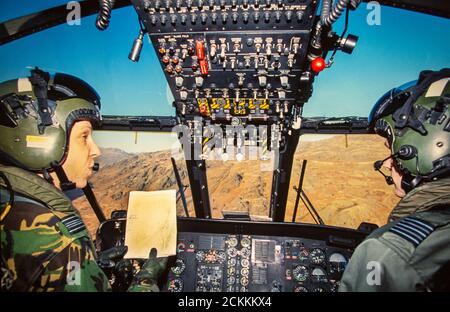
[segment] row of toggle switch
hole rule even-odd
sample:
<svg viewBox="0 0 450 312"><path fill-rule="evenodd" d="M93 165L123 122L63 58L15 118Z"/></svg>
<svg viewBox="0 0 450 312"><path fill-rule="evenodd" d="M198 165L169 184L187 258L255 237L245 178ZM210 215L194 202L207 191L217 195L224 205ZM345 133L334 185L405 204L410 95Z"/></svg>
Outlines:
<svg viewBox="0 0 450 312"><path fill-rule="evenodd" d="M194 0L160 0L152 1L148 0L144 2L144 9L150 12L150 9L161 10L166 10L168 11L172 8L179 10L184 7L188 8L190 10L196 8L200 10L208 8L212 10L217 6L220 6L220 9L225 9L227 5L235 8L240 5L244 8L247 8L251 6L255 8L259 8L260 6L264 6L268 8L272 6L272 4L276 5L280 8L284 6L284 2L291 3L295 2L295 0L251 0ZM304 0L298 0L299 3L304 3Z"/></svg>
<svg viewBox="0 0 450 312"><path fill-rule="evenodd" d="M195 24L198 22L205 24L210 20L213 24L220 22L225 25L229 20L233 23L237 23L241 20L245 23L252 21L255 23L262 21L269 23L273 20L278 23L282 22L283 18L289 23L293 21L294 15L297 22L300 23L303 21L303 11L298 11L294 12L292 11L280 12L282 11L271 12L267 11L263 12L256 11L251 13L247 12L240 13L234 12L230 14L225 12L208 14L206 13L197 14L195 13L178 15L174 14L167 15L163 14L159 15L151 15L150 22L153 26L159 25L157 24L165 25L169 23L175 26L178 22L185 26L188 22L191 24Z"/></svg>

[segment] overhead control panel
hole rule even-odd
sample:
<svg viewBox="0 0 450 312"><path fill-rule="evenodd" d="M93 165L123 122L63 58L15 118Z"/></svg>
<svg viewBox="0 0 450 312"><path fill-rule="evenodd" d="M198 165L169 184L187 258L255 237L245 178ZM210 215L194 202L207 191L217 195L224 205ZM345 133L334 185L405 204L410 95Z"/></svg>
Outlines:
<svg viewBox="0 0 450 312"><path fill-rule="evenodd" d="M292 113L292 109L296 104L305 102L310 96L312 78L309 72L305 70L305 61L311 31L317 8L317 0L168 0L164 1L132 0L142 22L148 32L161 64L174 97L177 114L181 119L200 116L217 123L229 122L233 117L237 117L242 121L271 123L279 122Z"/></svg>

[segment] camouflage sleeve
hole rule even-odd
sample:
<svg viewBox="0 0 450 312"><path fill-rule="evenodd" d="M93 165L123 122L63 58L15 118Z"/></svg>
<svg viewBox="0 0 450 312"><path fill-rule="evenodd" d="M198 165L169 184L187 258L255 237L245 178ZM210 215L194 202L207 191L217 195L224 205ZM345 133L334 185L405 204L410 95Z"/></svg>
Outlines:
<svg viewBox="0 0 450 312"><path fill-rule="evenodd" d="M31 203L16 203L11 211L1 223L0 233L1 243L1 251L2 291L104 291L110 289L106 276L96 263L94 249L88 234L85 230L72 235L64 227L59 218L44 206Z"/></svg>
<svg viewBox="0 0 450 312"><path fill-rule="evenodd" d="M98 292L111 291L110 285L106 276L102 269L98 266L94 252L91 247L91 243L89 237L82 237L75 240L54 257L48 264L45 269L36 282L33 291L57 291L80 292Z"/></svg>
<svg viewBox="0 0 450 312"><path fill-rule="evenodd" d="M387 237L383 237L381 241L380 238L369 238L359 245L352 256L343 275L339 289L340 292L381 292L404 291L416 291L415 286L419 284L420 278L416 271L411 267L405 259L383 242ZM396 237L390 237L391 233L387 232L382 236L389 236L388 239L392 241Z"/></svg>

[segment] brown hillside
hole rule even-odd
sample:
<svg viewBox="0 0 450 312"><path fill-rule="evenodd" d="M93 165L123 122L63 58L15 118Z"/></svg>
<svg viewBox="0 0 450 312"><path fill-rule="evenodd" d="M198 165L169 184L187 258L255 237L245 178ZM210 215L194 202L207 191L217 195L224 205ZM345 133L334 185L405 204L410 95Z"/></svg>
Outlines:
<svg viewBox="0 0 450 312"><path fill-rule="evenodd" d="M398 201L391 189L380 175L373 170L373 161L386 157L387 151L383 146L383 140L376 136L360 135L351 135L345 141L345 136L338 136L314 142L301 141L295 157L286 212L286 221L291 221L296 194L291 188L298 183L303 158L308 160L304 185L305 191L326 224L355 228L363 221L375 223L379 225L384 224L391 209ZM171 165L169 150L153 153L129 154L123 159L103 168L92 179L98 200L107 216L114 210L126 209L128 201L128 192L134 190L156 190L177 188ZM260 171L260 161L231 161L227 162L217 161L207 162L210 197L214 218L222 218L221 210L232 210L247 211L252 215L260 215L267 216L269 212L272 172ZM98 226L98 222L84 198L79 198L75 202L92 234ZM300 204L296 222L314 222L303 205ZM184 184L189 184L183 160L177 162ZM194 215L192 201L188 189L187 193L190 216ZM177 209L178 215L184 215L180 200Z"/></svg>

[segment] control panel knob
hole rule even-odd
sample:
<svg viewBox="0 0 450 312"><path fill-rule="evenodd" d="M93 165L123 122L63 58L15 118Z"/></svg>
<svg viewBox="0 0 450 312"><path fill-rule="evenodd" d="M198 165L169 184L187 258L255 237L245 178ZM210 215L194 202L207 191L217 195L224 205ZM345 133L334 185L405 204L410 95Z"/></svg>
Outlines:
<svg viewBox="0 0 450 312"><path fill-rule="evenodd" d="M301 11L297 11L296 13L297 21L300 22L303 20L303 14L305 14Z"/></svg>
<svg viewBox="0 0 450 312"><path fill-rule="evenodd" d="M162 25L165 25L167 21L167 16L163 14L163 15L160 16L160 20Z"/></svg>
<svg viewBox="0 0 450 312"><path fill-rule="evenodd" d="M235 0L231 0L231 4L234 9L237 5L237 2L239 1Z"/></svg>
<svg viewBox="0 0 450 312"><path fill-rule="evenodd" d="M197 6L199 10L202 10L204 5L204 1L202 0L198 0L198 2Z"/></svg>
<svg viewBox="0 0 450 312"><path fill-rule="evenodd" d="M280 7L284 6L283 5L283 0L276 0L277 5Z"/></svg>
<svg viewBox="0 0 450 312"><path fill-rule="evenodd" d="M266 7L270 7L271 5L271 0L265 0L265 3Z"/></svg>
<svg viewBox="0 0 450 312"><path fill-rule="evenodd" d="M266 54L269 58L271 56L272 52L272 45L271 43L267 43L266 46Z"/></svg>
<svg viewBox="0 0 450 312"><path fill-rule="evenodd" d="M259 0L254 0L254 7L257 8L259 7Z"/></svg>
<svg viewBox="0 0 450 312"><path fill-rule="evenodd" d="M221 15L221 17L222 23L226 23L227 22L228 14L229 13L223 12Z"/></svg>
<svg viewBox="0 0 450 312"><path fill-rule="evenodd" d="M184 78L180 76L178 76L175 78L175 82L177 87L181 87L183 84Z"/></svg>
<svg viewBox="0 0 450 312"><path fill-rule="evenodd" d="M284 75L283 75L281 76L280 77L280 81L281 85L283 88L287 88L288 86L288 76Z"/></svg>
<svg viewBox="0 0 450 312"><path fill-rule="evenodd" d="M249 13L248 12L244 12L243 15L243 21L244 23L248 23L249 17Z"/></svg>
<svg viewBox="0 0 450 312"><path fill-rule="evenodd" d="M236 12L235 11L232 15L232 19L233 23L237 23L238 18L239 14Z"/></svg>
<svg viewBox="0 0 450 312"><path fill-rule="evenodd" d="M222 9L224 9L226 4L226 0L220 0L220 5Z"/></svg>
<svg viewBox="0 0 450 312"><path fill-rule="evenodd" d="M194 12L192 15L191 13L191 23L194 24L195 24L197 20L197 16Z"/></svg>
<svg viewBox="0 0 450 312"><path fill-rule="evenodd" d="M276 11L275 14L275 19L277 23L280 22L281 18L281 13L280 11Z"/></svg>
<svg viewBox="0 0 450 312"><path fill-rule="evenodd" d="M217 46L214 42L212 45L211 43L210 50L210 54L213 59L216 55L217 51Z"/></svg>
<svg viewBox="0 0 450 312"><path fill-rule="evenodd" d="M165 8L168 12L170 10L171 4L171 0L166 0L165 3Z"/></svg>
<svg viewBox="0 0 450 312"><path fill-rule="evenodd" d="M186 0L186 5L188 9L191 9L192 7L193 1L191 0Z"/></svg>
<svg viewBox="0 0 450 312"><path fill-rule="evenodd" d="M196 76L195 78L195 82L197 87L201 87L203 86L204 78L201 76Z"/></svg>
<svg viewBox="0 0 450 312"><path fill-rule="evenodd" d="M263 75L259 75L258 78L259 83L260 87L265 87L267 84L267 76Z"/></svg>
<svg viewBox="0 0 450 312"><path fill-rule="evenodd" d="M182 1L183 0L176 0L176 2L175 6L177 10L180 10L181 9Z"/></svg>
<svg viewBox="0 0 450 312"><path fill-rule="evenodd" d="M181 22L184 26L186 23L187 19L187 15L186 14L182 14L181 17Z"/></svg>
<svg viewBox="0 0 450 312"><path fill-rule="evenodd" d="M177 21L177 15L175 14L173 14L170 16L171 24L175 25Z"/></svg>
<svg viewBox="0 0 450 312"><path fill-rule="evenodd" d="M157 22L157 17L154 15L152 15L150 20L152 25L154 25L155 26Z"/></svg>
<svg viewBox="0 0 450 312"><path fill-rule="evenodd" d="M278 91L278 96L280 100L284 100L286 97L286 92L284 91L280 91L282 90Z"/></svg>
<svg viewBox="0 0 450 312"><path fill-rule="evenodd" d="M264 14L264 21L267 23L271 22L270 21L271 16L270 12L266 11Z"/></svg>
<svg viewBox="0 0 450 312"><path fill-rule="evenodd" d="M181 90L180 92L180 96L181 100L186 100L188 95L188 92L185 90Z"/></svg>
<svg viewBox="0 0 450 312"><path fill-rule="evenodd" d="M156 0L154 6L155 10L159 10L161 7L161 1L160 0Z"/></svg>
<svg viewBox="0 0 450 312"><path fill-rule="evenodd" d="M209 0L208 2L210 9L213 9L215 5L215 0Z"/></svg>
<svg viewBox="0 0 450 312"><path fill-rule="evenodd" d="M259 22L260 14L259 12L255 12L253 18L254 16L254 22L257 23Z"/></svg>
<svg viewBox="0 0 450 312"><path fill-rule="evenodd" d="M220 55L221 59L225 59L226 53L225 55L226 51L227 45L223 43L222 45L221 43L221 50Z"/></svg>
<svg viewBox="0 0 450 312"><path fill-rule="evenodd" d="M249 4L249 0L243 0L242 3L244 8L247 8Z"/></svg>
<svg viewBox="0 0 450 312"><path fill-rule="evenodd" d="M287 22L291 22L292 18L292 11L286 11L285 14Z"/></svg>
<svg viewBox="0 0 450 312"><path fill-rule="evenodd" d="M214 22L214 25L217 21L217 16L218 18L217 13L213 12L215 13L212 13L211 18L213 24Z"/></svg>
<svg viewBox="0 0 450 312"><path fill-rule="evenodd" d="M207 17L209 16L205 13L202 13L201 16L201 23L204 24L207 22Z"/></svg>

